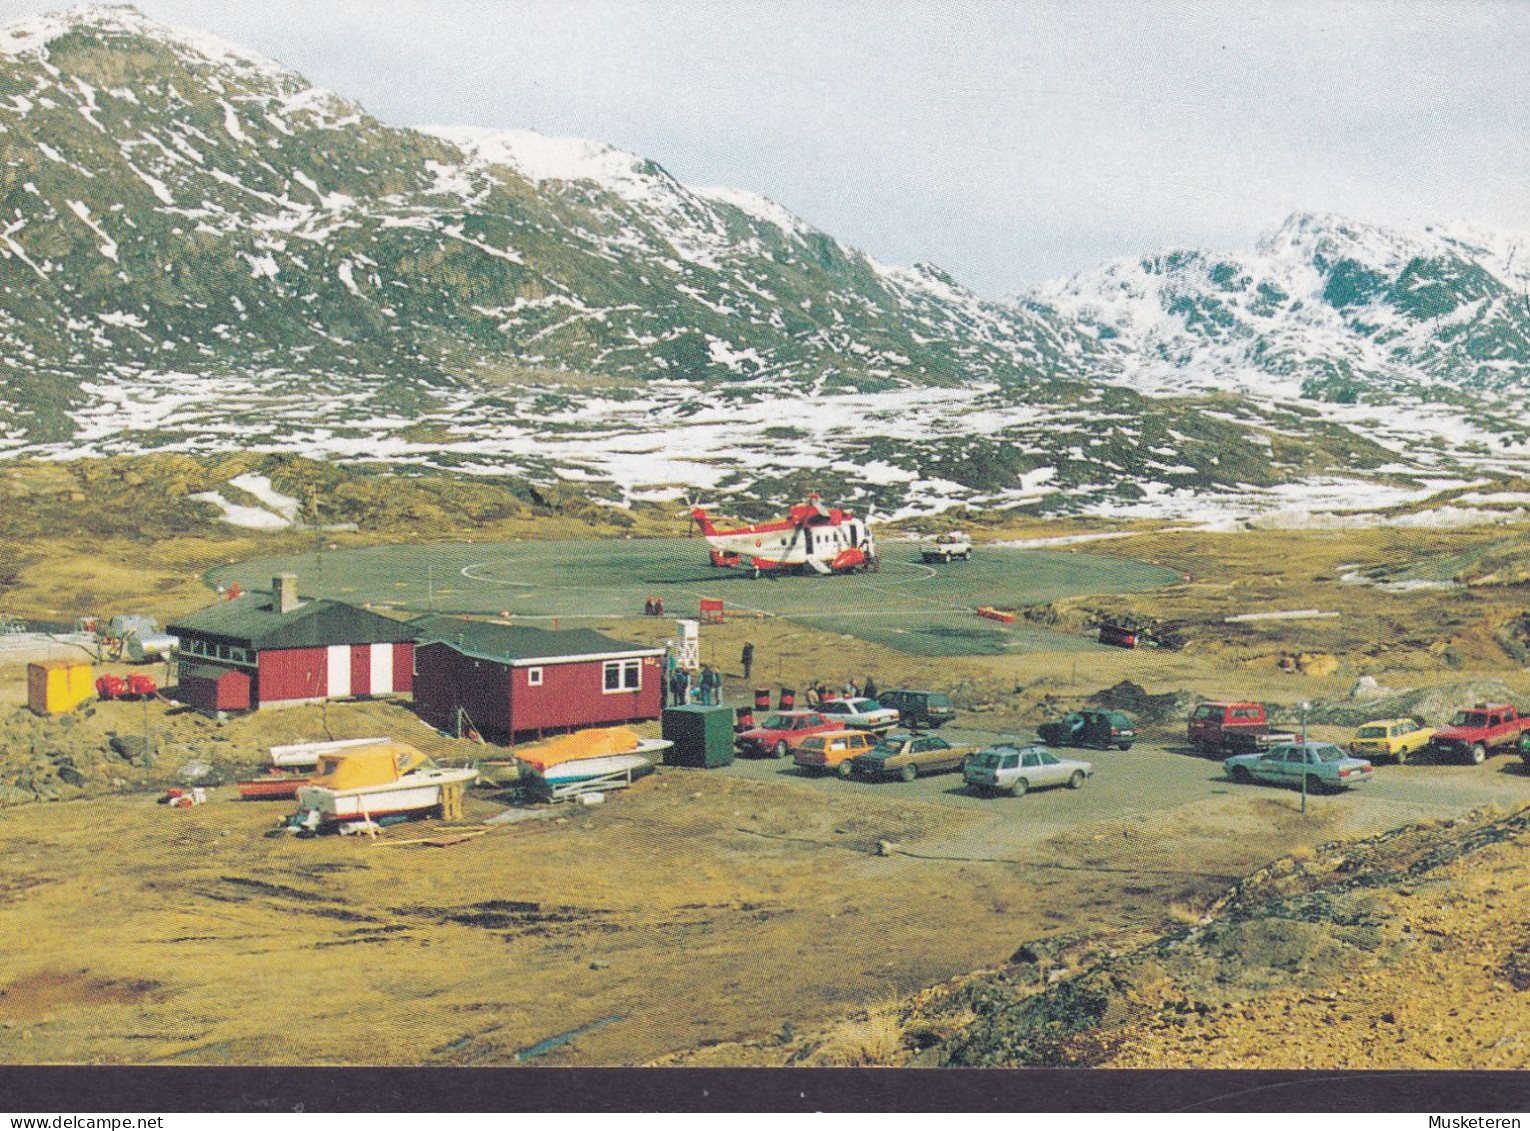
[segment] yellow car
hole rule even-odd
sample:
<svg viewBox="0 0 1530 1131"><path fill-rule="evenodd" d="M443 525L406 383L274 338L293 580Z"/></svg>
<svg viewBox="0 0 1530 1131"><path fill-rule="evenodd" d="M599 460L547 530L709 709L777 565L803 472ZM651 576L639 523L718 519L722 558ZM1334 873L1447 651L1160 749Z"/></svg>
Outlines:
<svg viewBox="0 0 1530 1131"><path fill-rule="evenodd" d="M1370 760L1389 758L1400 763L1427 746L1435 731L1411 718L1397 718L1368 722L1360 727L1349 744L1349 750L1353 755Z"/></svg>

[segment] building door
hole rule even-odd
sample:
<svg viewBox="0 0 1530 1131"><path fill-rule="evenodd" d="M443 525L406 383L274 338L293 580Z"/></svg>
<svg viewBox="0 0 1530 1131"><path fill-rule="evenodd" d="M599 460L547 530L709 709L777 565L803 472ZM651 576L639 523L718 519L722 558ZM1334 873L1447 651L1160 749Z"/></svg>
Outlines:
<svg viewBox="0 0 1530 1131"><path fill-rule="evenodd" d="M326 697L332 699L345 698L351 696L351 666L349 645L336 645L327 647L327 676Z"/></svg>
<svg viewBox="0 0 1530 1131"><path fill-rule="evenodd" d="M371 677L371 648L366 644L350 646L351 695L356 696L365 696L372 694Z"/></svg>
<svg viewBox="0 0 1530 1131"><path fill-rule="evenodd" d="M393 647L391 643L375 643L370 646L370 693L374 695L386 695L394 692L393 677Z"/></svg>

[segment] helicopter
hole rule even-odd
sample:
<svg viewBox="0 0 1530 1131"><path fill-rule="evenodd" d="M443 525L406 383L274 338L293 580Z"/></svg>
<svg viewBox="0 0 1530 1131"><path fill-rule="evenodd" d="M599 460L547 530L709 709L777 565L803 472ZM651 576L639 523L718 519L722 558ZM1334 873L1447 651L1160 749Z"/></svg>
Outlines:
<svg viewBox="0 0 1530 1131"><path fill-rule="evenodd" d="M791 506L786 518L729 530L718 529L702 506L693 507L689 514L711 547L711 565L721 567L747 566L759 574L774 571L810 572L823 575L869 571L879 567L875 544L867 523L842 509L825 507L817 493L812 493L805 502Z"/></svg>

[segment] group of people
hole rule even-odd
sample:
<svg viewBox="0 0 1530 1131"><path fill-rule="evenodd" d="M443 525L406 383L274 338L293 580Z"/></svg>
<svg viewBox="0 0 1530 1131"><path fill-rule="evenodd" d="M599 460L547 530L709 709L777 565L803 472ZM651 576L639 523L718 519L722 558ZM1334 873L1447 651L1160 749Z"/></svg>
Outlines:
<svg viewBox="0 0 1530 1131"><path fill-rule="evenodd" d="M661 707L678 706L686 704L718 705L722 702L723 673L709 664L703 664L694 674L673 661L673 657L665 657L669 672L661 685Z"/></svg>
<svg viewBox="0 0 1530 1131"><path fill-rule="evenodd" d="M658 595L645 597L644 616L664 616L664 605L662 596Z"/></svg>
<svg viewBox="0 0 1530 1131"><path fill-rule="evenodd" d="M810 683L805 693L806 702L809 708L818 707L823 701L841 697L847 699L864 698L875 699L877 688L873 677L868 676L863 686L857 683L853 676L848 678L837 695L834 689L825 686L816 679Z"/></svg>
<svg viewBox="0 0 1530 1131"><path fill-rule="evenodd" d="M702 664L699 670L693 673L680 666L672 653L665 656L666 675L662 685L663 706L688 704L720 705L724 679L723 672L709 664ZM809 685L805 694L807 708L815 708L826 700L837 698L876 698L877 688L874 678L868 675L863 686L853 676L849 677L838 692L815 679ZM740 657L743 678L746 682L751 679L755 653L754 643L747 641L742 646ZM649 598L649 608L657 601L657 611L649 615L662 615L662 598Z"/></svg>

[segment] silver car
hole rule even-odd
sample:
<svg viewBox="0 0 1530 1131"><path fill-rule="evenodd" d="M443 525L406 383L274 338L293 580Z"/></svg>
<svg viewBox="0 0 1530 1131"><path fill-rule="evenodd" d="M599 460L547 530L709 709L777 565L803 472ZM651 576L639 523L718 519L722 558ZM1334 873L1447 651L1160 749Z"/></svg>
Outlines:
<svg viewBox="0 0 1530 1131"><path fill-rule="evenodd" d="M1093 765L1087 761L1059 758L1043 745L1019 746L1011 744L998 744L977 753L968 760L964 769L964 779L969 788L980 794L1007 792L1014 796L1022 795L1030 789L1064 784L1074 789L1081 788L1087 778L1093 775Z"/></svg>
<svg viewBox="0 0 1530 1131"><path fill-rule="evenodd" d="M822 700L817 708L819 713L832 720L841 721L849 728L871 730L883 730L893 726L899 722L900 714L898 710L884 707L874 699L865 698Z"/></svg>

